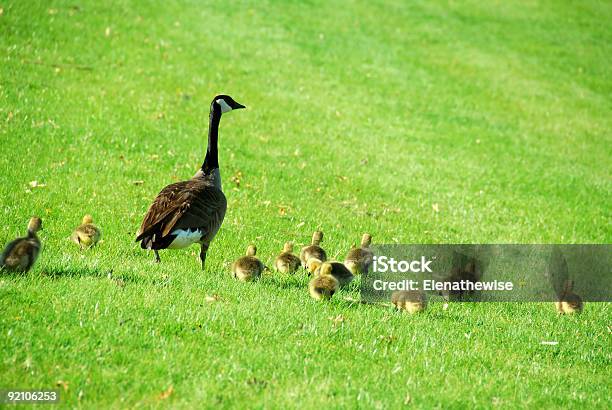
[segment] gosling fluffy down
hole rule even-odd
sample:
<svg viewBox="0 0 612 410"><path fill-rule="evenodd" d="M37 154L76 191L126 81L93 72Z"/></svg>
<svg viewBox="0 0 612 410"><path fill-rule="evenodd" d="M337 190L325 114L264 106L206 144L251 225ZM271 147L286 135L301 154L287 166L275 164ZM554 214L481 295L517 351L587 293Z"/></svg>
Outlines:
<svg viewBox="0 0 612 410"><path fill-rule="evenodd" d="M311 258L315 258L325 262L327 258L326 252L320 246L320 244L323 239L323 233L320 231L315 231L312 236L311 245L305 247L301 249L300 255L300 259L303 267L306 268L307 261Z"/></svg>
<svg viewBox="0 0 612 410"><path fill-rule="evenodd" d="M573 281L569 280L565 282L564 289L555 305L558 313L563 314L578 314L582 312L583 308L583 302L579 295L573 292Z"/></svg>
<svg viewBox="0 0 612 410"><path fill-rule="evenodd" d="M18 238L6 245L0 257L0 267L8 271L17 272L25 272L29 271L36 261L41 249L41 243L36 234L42 227L42 220L36 216L30 219L27 230L27 236Z"/></svg>
<svg viewBox="0 0 612 410"><path fill-rule="evenodd" d="M75 243L79 245L81 249L89 248L95 246L99 241L102 235L101 231L97 226L93 224L93 218L89 215L85 215L82 220L82 224L76 228L72 235L72 239Z"/></svg>
<svg viewBox="0 0 612 410"><path fill-rule="evenodd" d="M299 257L293 254L293 243L287 241L284 246L283 251L275 258L274 265L275 269L279 272L284 273L295 273L299 269L301 262Z"/></svg>
<svg viewBox="0 0 612 410"><path fill-rule="evenodd" d="M339 288L339 283L333 276L329 275L318 275L313 278L309 283L309 292L311 297L317 300L329 300Z"/></svg>
<svg viewBox="0 0 612 410"><path fill-rule="evenodd" d="M306 264L306 271L307 269L309 275L314 275L322 264L323 263L320 259L312 257L313 258L309 258Z"/></svg>
<svg viewBox="0 0 612 410"><path fill-rule="evenodd" d="M427 306L426 294L421 291L411 290L413 291L398 291L394 292L391 296L391 301L396 308L407 312L411 314L421 312L425 310Z"/></svg>
<svg viewBox="0 0 612 410"><path fill-rule="evenodd" d="M354 275L368 273L369 270L373 262L373 254L369 247L370 247L372 238L370 234L366 233L362 236L362 239L360 247L353 247L348 253L345 259L344 264Z"/></svg>
<svg viewBox="0 0 612 410"><path fill-rule="evenodd" d="M347 285L353 280L354 276L348 269L345 265L339 262L323 262L320 266L315 272L315 276L322 275L330 275L334 277L339 283L340 287L343 287Z"/></svg>
<svg viewBox="0 0 612 410"><path fill-rule="evenodd" d="M260 277L265 268L264 264L255 256L257 249L255 245L249 245L246 252L246 255L236 260L232 265L232 276L237 279L244 282L252 281Z"/></svg>

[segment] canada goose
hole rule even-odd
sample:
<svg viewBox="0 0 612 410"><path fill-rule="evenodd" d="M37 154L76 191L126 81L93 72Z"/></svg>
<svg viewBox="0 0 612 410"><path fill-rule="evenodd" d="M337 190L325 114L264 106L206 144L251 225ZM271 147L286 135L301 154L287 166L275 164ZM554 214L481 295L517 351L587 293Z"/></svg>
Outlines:
<svg viewBox="0 0 612 410"><path fill-rule="evenodd" d="M327 260L326 252L319 246L323 238L323 233L320 231L314 231L312 238L311 245L305 247L301 249L300 255L300 259L304 268L306 268L306 264L309 259L313 257L320 260L324 262Z"/></svg>
<svg viewBox="0 0 612 410"><path fill-rule="evenodd" d="M323 262L319 259L314 257L310 257L312 258L309 258L306 264L306 268L308 272L309 275L314 275L319 268Z"/></svg>
<svg viewBox="0 0 612 410"><path fill-rule="evenodd" d="M79 245L82 249L91 247L97 244L101 237L101 231L98 227L93 224L93 220L91 215L85 215L82 220L82 224L75 229L72 236L72 240Z"/></svg>
<svg viewBox="0 0 612 410"><path fill-rule="evenodd" d="M6 245L0 257L0 267L10 271L19 272L27 272L34 264L40 252L41 244L39 239L36 234L40 230L42 230L42 220L38 217L32 217L28 223L27 236L18 238Z"/></svg>
<svg viewBox="0 0 612 410"><path fill-rule="evenodd" d="M402 309L409 313L415 313L425 311L427 304L426 296L424 292L415 290L409 291L398 291L394 292L391 296L391 300L393 304L398 309Z"/></svg>
<svg viewBox="0 0 612 410"><path fill-rule="evenodd" d="M582 300L579 295L575 294L573 291L574 282L568 279L565 283L564 290L559 296L558 300L556 304L557 311L561 314L568 314L581 313L583 308L583 304Z"/></svg>
<svg viewBox="0 0 612 410"><path fill-rule="evenodd" d="M360 274L367 273L369 270L373 261L373 252L369 249L372 238L370 234L366 233L362 237L361 245L359 248L353 247L346 256L344 264L353 274Z"/></svg>
<svg viewBox="0 0 612 410"><path fill-rule="evenodd" d="M200 170L189 180L171 184L165 187L158 195L149 208L136 237L136 242L140 241L142 249L153 249L157 262L161 261L157 250L183 248L196 243L201 245L200 258L204 269L207 250L223 222L227 205L226 198L222 191L221 180L218 158L218 128L222 114L232 110L246 108L227 95L218 95L212 100L210 108L208 144L206 155Z"/></svg>
<svg viewBox="0 0 612 410"><path fill-rule="evenodd" d="M237 279L244 282L248 282L260 277L265 268L264 264L255 256L257 249L255 245L249 245L247 248L246 255L236 260L232 265L232 276Z"/></svg>
<svg viewBox="0 0 612 410"><path fill-rule="evenodd" d="M297 271L300 266L300 258L293 254L293 243L289 242L286 242L283 249L283 252L278 255L275 260L274 263L276 270L282 273L293 273Z"/></svg>
<svg viewBox="0 0 612 410"><path fill-rule="evenodd" d="M336 278L339 283L340 287L347 285L353 280L354 276L348 269L345 265L339 262L323 262L320 266L315 272L315 276L324 274L328 274Z"/></svg>
<svg viewBox="0 0 612 410"><path fill-rule="evenodd" d="M309 293L314 299L321 300L329 300L339 288L339 282L335 277L331 275L331 266L328 264L323 264L319 272L309 283Z"/></svg>

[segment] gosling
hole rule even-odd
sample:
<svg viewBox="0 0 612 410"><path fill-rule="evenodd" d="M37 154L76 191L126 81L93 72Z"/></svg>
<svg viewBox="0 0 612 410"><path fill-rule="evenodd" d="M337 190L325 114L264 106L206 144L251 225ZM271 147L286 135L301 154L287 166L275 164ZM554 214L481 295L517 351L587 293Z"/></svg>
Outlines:
<svg viewBox="0 0 612 410"><path fill-rule="evenodd" d="M353 280L354 276L346 267L345 265L339 262L323 262L315 271L315 276L326 274L323 272L329 272L328 274L332 276L339 282L339 286L343 287L349 284Z"/></svg>
<svg viewBox="0 0 612 410"><path fill-rule="evenodd" d="M246 255L236 260L232 265L232 275L234 278L244 282L250 282L260 277L265 268L264 264L255 256L257 249L255 245L249 245L246 252Z"/></svg>
<svg viewBox="0 0 612 410"><path fill-rule="evenodd" d="M474 258L455 252L453 256L453 264L450 273L444 280L444 282L457 283L457 282L466 281L474 283L479 282L482 277L482 262ZM452 290L448 291L443 291L439 293L443 295L446 302L453 300L463 300L471 298L475 294L475 290L462 291L464 290Z"/></svg>
<svg viewBox="0 0 612 410"><path fill-rule="evenodd" d="M284 245L283 251L277 256L274 262L274 265L277 271L283 273L294 273L297 271L301 264L300 258L293 254L293 242L286 242Z"/></svg>
<svg viewBox="0 0 612 410"><path fill-rule="evenodd" d="M307 269L309 275L315 275L317 271L323 262L319 259L314 257L310 258L309 258L306 264L306 271Z"/></svg>
<svg viewBox="0 0 612 410"><path fill-rule="evenodd" d="M38 258L41 248L41 243L36 233L42 229L42 220L38 217L32 217L28 223L27 236L18 238L6 245L0 257L0 267L8 271L17 272L26 272L30 270Z"/></svg>
<svg viewBox="0 0 612 410"><path fill-rule="evenodd" d="M101 231L97 226L93 224L93 218L89 215L85 215L82 220L82 224L76 228L72 235L72 239L81 249L85 249L90 248L96 245L99 241L102 235Z"/></svg>
<svg viewBox="0 0 612 410"><path fill-rule="evenodd" d="M369 247L370 247L372 238L370 234L366 233L362 236L361 247L354 247L350 250L345 259L344 264L354 275L368 273L373 262L373 254Z"/></svg>
<svg viewBox="0 0 612 410"><path fill-rule="evenodd" d="M579 295L575 294L573 291L573 281L569 280L565 282L564 290L561 295L560 294L558 300L556 303L556 308L559 314L578 314L582 312L583 308L583 304L582 300Z"/></svg>
<svg viewBox="0 0 612 410"><path fill-rule="evenodd" d="M412 290L414 291L398 291L394 292L391 296L391 301L396 308L401 310L405 310L407 313L412 314L424 311L427 307L427 303L426 296L424 292L420 291Z"/></svg>
<svg viewBox="0 0 612 410"><path fill-rule="evenodd" d="M337 279L331 275L331 265L327 264L323 264L319 270L319 274L314 277L309 283L309 292L311 297L317 300L329 300L338 290L340 285Z"/></svg>
<svg viewBox="0 0 612 410"><path fill-rule="evenodd" d="M315 258L324 262L328 259L326 253L320 246L320 244L323 239L323 233L320 231L314 231L312 238L311 245L305 247L301 249L300 255L300 259L303 267L306 268L307 261L311 258Z"/></svg>

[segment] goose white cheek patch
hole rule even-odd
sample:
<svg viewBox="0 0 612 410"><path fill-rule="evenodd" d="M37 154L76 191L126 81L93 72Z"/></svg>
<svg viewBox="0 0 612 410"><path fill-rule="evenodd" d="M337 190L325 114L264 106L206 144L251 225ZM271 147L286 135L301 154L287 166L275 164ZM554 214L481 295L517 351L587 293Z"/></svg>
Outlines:
<svg viewBox="0 0 612 410"><path fill-rule="evenodd" d="M222 113L225 113L232 110L232 108L228 105L224 99L217 99L216 102L220 105Z"/></svg>

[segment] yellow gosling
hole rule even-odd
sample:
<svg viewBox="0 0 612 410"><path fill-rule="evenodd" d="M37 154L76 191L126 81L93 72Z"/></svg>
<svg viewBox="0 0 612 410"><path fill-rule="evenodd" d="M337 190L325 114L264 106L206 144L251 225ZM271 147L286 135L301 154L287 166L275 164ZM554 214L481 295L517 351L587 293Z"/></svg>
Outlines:
<svg viewBox="0 0 612 410"><path fill-rule="evenodd" d="M306 264L306 268L309 274L309 275L313 275L317 274L317 271L323 262L319 259L313 257L308 260Z"/></svg>
<svg viewBox="0 0 612 410"><path fill-rule="evenodd" d="M373 254L370 248L372 238L370 234L366 233L362 236L361 247L353 247L348 253L345 259L344 264L354 275L367 273L370 269L373 261Z"/></svg>
<svg viewBox="0 0 612 410"><path fill-rule="evenodd" d="M338 291L339 287L339 283L333 276L329 275L316 275L309 283L309 292L311 297L317 300L327 300L331 299L334 294Z"/></svg>
<svg viewBox="0 0 612 410"><path fill-rule="evenodd" d="M257 249L255 245L249 245L246 252L246 255L236 260L232 265L232 276L237 279L244 282L252 281L260 277L265 268L264 264L255 256Z"/></svg>
<svg viewBox="0 0 612 410"><path fill-rule="evenodd" d="M311 245L305 247L301 249L300 255L300 259L303 267L306 268L307 261L311 258L315 258L325 262L327 258L326 252L320 246L320 244L323 239L323 233L320 231L315 231L312 236Z"/></svg>
<svg viewBox="0 0 612 410"><path fill-rule="evenodd" d="M72 241L79 245L81 249L89 248L95 246L99 241L102 235L101 230L97 226L93 224L93 218L89 215L85 215L82 220L82 224L76 228L72 235Z"/></svg>
<svg viewBox="0 0 612 410"><path fill-rule="evenodd" d="M424 311L427 306L426 294L423 291L398 291L394 292L391 296L391 301L396 308L401 310L405 310L407 313L412 314Z"/></svg>
<svg viewBox="0 0 612 410"><path fill-rule="evenodd" d="M555 305L558 313L563 314L578 314L582 312L583 308L583 302L579 295L573 292L573 281L569 280L565 282L565 284L563 293L560 295L558 300Z"/></svg>
<svg viewBox="0 0 612 410"><path fill-rule="evenodd" d="M286 242L284 246L283 251L275 258L274 265L275 269L279 272L287 274L296 272L300 266L301 262L298 256L293 254L293 242Z"/></svg>
<svg viewBox="0 0 612 410"><path fill-rule="evenodd" d="M336 278L341 288L347 285L353 280L354 276L348 269L345 265L339 262L325 262L319 267L320 273L318 274L325 274L322 272L329 272L329 274Z"/></svg>

